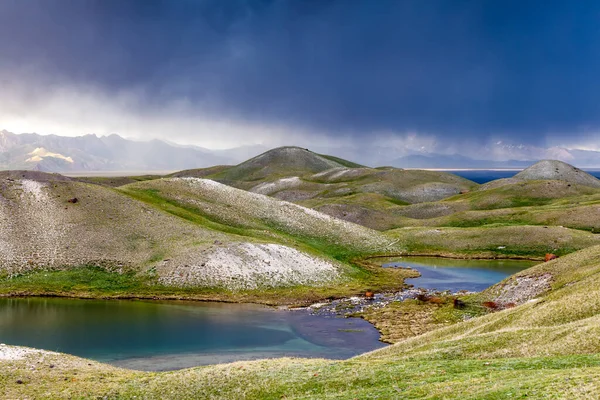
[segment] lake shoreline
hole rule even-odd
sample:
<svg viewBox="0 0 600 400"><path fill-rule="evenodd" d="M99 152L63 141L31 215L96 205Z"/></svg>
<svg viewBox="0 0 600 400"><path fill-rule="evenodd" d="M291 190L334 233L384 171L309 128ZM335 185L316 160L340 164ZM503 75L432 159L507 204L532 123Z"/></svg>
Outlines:
<svg viewBox="0 0 600 400"><path fill-rule="evenodd" d="M69 354L124 368L149 371L172 370L199 366L260 359L288 357L345 359L386 346L379 340L381 335L372 324L361 318L335 318L303 312L295 312L252 304L203 304L168 302L115 302L98 300L87 302L71 299L53 299L26 298L0 300L3 311L0 326L0 343ZM61 320L60 327L53 322Z"/></svg>
<svg viewBox="0 0 600 400"><path fill-rule="evenodd" d="M266 294L262 297L256 293L233 292L225 293L192 293L170 294L151 293L147 294L116 293L85 291L43 291L17 290L0 293L0 298L42 297L53 298L67 298L87 300L136 300L181 301L207 302L241 304L256 304L274 307L306 307L325 300L334 300L349 299L357 296L364 295L364 291L358 291L340 296L332 296L325 292L315 299L305 300L295 298L291 301L279 301L272 293ZM499 255L492 257L475 254L439 253L428 253L404 253L380 255L374 255L355 260L353 262L364 267L379 269L389 269L382 266L381 259L414 258L422 257L455 260L470 260L543 261L544 257L506 256ZM403 282L395 285L398 290L380 289L375 286L370 289L382 293L397 292L413 287ZM415 276L405 276L402 280L413 278L420 276L417 270L410 268L396 268L413 271ZM182 288L173 288L174 291ZM285 291L286 287L279 290Z"/></svg>

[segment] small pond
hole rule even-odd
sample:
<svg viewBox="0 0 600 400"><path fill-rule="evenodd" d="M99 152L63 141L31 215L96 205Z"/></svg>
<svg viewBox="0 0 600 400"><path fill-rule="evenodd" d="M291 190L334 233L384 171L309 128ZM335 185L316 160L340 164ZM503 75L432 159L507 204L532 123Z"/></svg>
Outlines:
<svg viewBox="0 0 600 400"><path fill-rule="evenodd" d="M537 264L538 262L522 260L469 260L426 257L403 257L392 262L384 263L383 267L409 267L418 271L422 275L417 278L406 279L406 283L411 284L416 287L443 291L448 290L455 292L462 290L473 291L481 291L513 274Z"/></svg>
<svg viewBox="0 0 600 400"><path fill-rule="evenodd" d="M89 300L50 298L0 298L0 343L26 346L67 353L133 369L148 370L166 370L241 360L290 356L342 359L385 346L379 339L379 332L370 324L362 319L315 316L303 311L286 311L255 305L215 303L112 300Z"/></svg>

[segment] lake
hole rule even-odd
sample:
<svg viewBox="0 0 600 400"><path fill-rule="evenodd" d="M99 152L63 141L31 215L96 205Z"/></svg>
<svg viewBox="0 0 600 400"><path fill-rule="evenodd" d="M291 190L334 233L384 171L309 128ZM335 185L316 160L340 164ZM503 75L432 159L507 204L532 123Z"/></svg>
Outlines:
<svg viewBox="0 0 600 400"><path fill-rule="evenodd" d="M538 262L523 260L469 260L427 257L404 257L397 260L383 264L384 267L409 267L418 271L422 276L408 279L404 282L421 288L438 290L443 291L448 290L455 292L462 290L473 291L481 291L513 274L537 264Z"/></svg>
<svg viewBox="0 0 600 400"><path fill-rule="evenodd" d="M385 346L379 339L379 332L370 324L362 319L329 317L309 315L306 311L286 311L255 305L239 304L161 301L93 300L50 298L0 298L0 343L20 345L67 353L128 368L144 370L167 370L241 360L288 356L344 359Z"/></svg>

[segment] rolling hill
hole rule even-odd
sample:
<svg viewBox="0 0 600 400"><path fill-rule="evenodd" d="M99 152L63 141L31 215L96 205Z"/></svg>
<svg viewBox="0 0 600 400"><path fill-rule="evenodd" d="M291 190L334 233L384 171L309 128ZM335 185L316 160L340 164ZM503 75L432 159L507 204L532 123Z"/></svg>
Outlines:
<svg viewBox="0 0 600 400"><path fill-rule="evenodd" d="M234 363L163 373L129 371L58 353L0 345L0 387L5 397L220 398L504 398L593 397L600 389L600 320L600 239L594 233L600 208L600 190L594 180L570 166L548 161L531 167L513 179L481 186L448 173L365 167L298 148L275 149L240 165L182 171L166 178L136 177L119 181L72 178L32 171L0 172L0 294L44 294L81 296L191 298L294 304L359 293L367 288L397 290L411 271L372 267L365 258L401 254L424 254L466 257L515 257L538 258L549 252L562 256L519 273L480 293L461 297L463 306L443 305L434 316L443 327L400 341L396 345L344 361L288 359ZM396 228L382 233L343 219L356 220L365 225Z"/></svg>
<svg viewBox="0 0 600 400"><path fill-rule="evenodd" d="M269 179L270 180L280 177L287 177L319 172L338 167L362 167L356 164L330 156L326 156L314 153L306 149L292 146L290 147L282 147L270 150L240 164L215 174L212 177L217 180L227 182L255 182L259 180Z"/></svg>
<svg viewBox="0 0 600 400"><path fill-rule="evenodd" d="M542 160L528 167L511 178L501 179L490 182L482 186L482 189L494 188L503 185L533 181L547 180L556 181L560 181L578 185L588 186L596 188L600 188L600 180L586 172L579 169L569 164L556 160Z"/></svg>
<svg viewBox="0 0 600 400"><path fill-rule="evenodd" d="M380 230L384 230L410 226L445 227L479 227L497 225L526 225L559 226L596 232L600 231L600 191L598 186L600 180L567 164L557 161L542 161L526 169L514 178L495 180L479 186L471 186L470 190L438 200L396 205L378 201L377 197L363 198L357 196L347 199L338 199L339 203L347 203L342 207L323 201L324 205L319 204L320 199L300 202L300 203L354 222Z"/></svg>
<svg viewBox="0 0 600 400"><path fill-rule="evenodd" d="M283 147L273 149L245 162L233 167L222 166L215 170L201 169L182 171L172 175L182 177L205 177L238 188L292 202L312 208L336 217L377 229L393 227L385 224L384 210L389 206L440 200L475 188L478 184L455 175L443 172L416 170L404 170L391 167L373 168L365 167L349 161L330 156L317 154L298 147Z"/></svg>
<svg viewBox="0 0 600 400"><path fill-rule="evenodd" d="M0 172L0 243L3 256L0 260L0 271L3 277L22 280L41 271L60 271L91 266L101 266L106 271L127 274L153 285L167 288L188 288L188 294L219 289L223 292L214 296L227 296L227 292L303 285L329 287L346 281L348 290L357 290L353 283L360 286L371 272L350 263L351 258L373 254L400 251L384 234L296 205L198 178L181 178L159 179L130 184L117 189L84 183L60 175L28 171ZM400 281L387 283L392 286L401 285Z"/></svg>

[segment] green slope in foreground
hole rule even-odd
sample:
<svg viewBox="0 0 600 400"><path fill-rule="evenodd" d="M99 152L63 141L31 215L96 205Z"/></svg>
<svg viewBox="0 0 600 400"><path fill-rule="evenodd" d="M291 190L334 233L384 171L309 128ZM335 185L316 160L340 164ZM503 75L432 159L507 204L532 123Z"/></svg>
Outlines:
<svg viewBox="0 0 600 400"><path fill-rule="evenodd" d="M120 398L306 399L421 398L499 399L510 398L594 398L600 390L600 246L595 246L524 271L483 292L481 296L497 300L524 282L538 282L537 289L526 292L538 296L530 300L525 291L516 291L516 307L492 313L402 341L395 345L345 361L286 359L237 363L160 373L146 373L123 370L65 355L31 352L16 360L0 360L0 387L5 397L66 398L93 397Z"/></svg>

